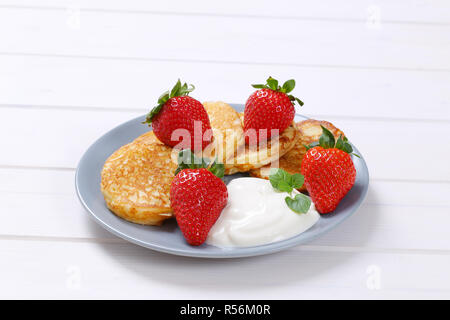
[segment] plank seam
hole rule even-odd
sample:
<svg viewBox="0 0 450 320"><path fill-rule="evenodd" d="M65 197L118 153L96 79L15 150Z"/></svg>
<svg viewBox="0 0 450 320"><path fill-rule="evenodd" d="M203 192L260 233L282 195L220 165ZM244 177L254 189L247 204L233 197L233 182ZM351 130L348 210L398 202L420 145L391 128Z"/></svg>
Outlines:
<svg viewBox="0 0 450 320"><path fill-rule="evenodd" d="M228 65L232 64L241 65L268 66L298 67L302 68L321 69L342 69L365 70L403 71L430 72L440 72L449 73L450 69L444 68L428 68L406 67L371 66L345 65L310 64L293 63L273 62L238 61L216 60L212 60L202 59L204 60L190 59L164 58L148 57L114 56L75 55L67 54L55 54L31 52L0 52L0 55L5 56L45 57L51 58L74 59L114 60L119 61L140 61L144 62L151 61L156 62L187 63L210 64L223 64Z"/></svg>
<svg viewBox="0 0 450 320"><path fill-rule="evenodd" d="M0 169L7 169L30 170L35 170L58 171L76 171L76 167L68 167L46 166L38 166L18 165L4 164L0 164ZM443 180L421 179L404 179L374 178L370 178L371 181L390 182L396 182L415 183L446 184L450 184L450 180Z"/></svg>
<svg viewBox="0 0 450 320"><path fill-rule="evenodd" d="M283 20L306 21L332 22L343 23L348 23L365 24L368 19L348 18L342 18L303 16L296 16L282 15L276 16L260 14L261 15L243 14L211 13L195 12L154 11L150 10L117 9L95 8L84 8L80 7L80 12L99 13L122 14L157 15L166 16L206 17L220 18L243 19L258 19ZM450 26L448 22L401 20L380 19L383 24L405 25L424 26ZM56 11L65 11L76 6L59 7L53 6L41 6L19 5L0 5L0 8L6 9L23 10L33 10Z"/></svg>
<svg viewBox="0 0 450 320"><path fill-rule="evenodd" d="M22 104L0 103L0 108L7 108L47 110L72 111L79 111L84 112L88 111L97 112L126 112L133 113L142 112L142 115L146 114L151 108L137 107L130 108L120 107L84 106L66 105L46 105ZM322 119L330 118L342 120L384 122L395 122L418 123L445 123L450 124L450 119L420 118L422 119L414 118L379 117L370 116L370 117L359 116L322 114L314 114L304 113L305 116L317 119L324 118ZM232 104L239 104L235 102L229 102Z"/></svg>
<svg viewBox="0 0 450 320"><path fill-rule="evenodd" d="M402 254L431 255L441 255L450 256L450 250L438 249L408 249L386 248L357 247L351 246L302 245L288 249L286 251L306 251L329 252L354 253L372 253L391 254L395 255ZM116 245L119 244L136 245L120 238L89 238L63 237L41 236L13 235L0 235L0 241L28 241L51 242L61 242L84 243L103 243Z"/></svg>

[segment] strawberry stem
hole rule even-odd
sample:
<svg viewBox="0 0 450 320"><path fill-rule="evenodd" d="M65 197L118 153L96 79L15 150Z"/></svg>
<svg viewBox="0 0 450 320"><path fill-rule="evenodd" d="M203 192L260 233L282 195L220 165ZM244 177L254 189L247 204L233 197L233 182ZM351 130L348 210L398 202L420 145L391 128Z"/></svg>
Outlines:
<svg viewBox="0 0 450 320"><path fill-rule="evenodd" d="M195 85L185 83L182 85L179 78L174 87L170 90L165 91L157 100L158 105L156 106L147 114L146 119L143 123L146 123L150 125L153 119L160 111L165 103L171 98L179 96L186 96L195 89Z"/></svg>
<svg viewBox="0 0 450 320"><path fill-rule="evenodd" d="M252 84L253 87L257 89L270 89L274 91L281 92L287 94L291 92L295 87L295 80L293 79L288 80L281 86L279 86L278 81L270 76L266 81L266 84ZM294 106L296 101L301 107L305 104L300 99L292 95L288 95L289 98Z"/></svg>
<svg viewBox="0 0 450 320"><path fill-rule="evenodd" d="M303 145L308 150L315 147L319 146L325 149L335 148L343 151L350 154L361 157L353 152L353 148L346 137L341 134L336 142L334 135L328 129L321 125L322 131L322 135L320 136L319 141L314 142L309 145Z"/></svg>
<svg viewBox="0 0 450 320"><path fill-rule="evenodd" d="M204 168L206 169L221 179L224 175L224 164L217 162L217 159L213 161L207 158L200 158L195 155L190 149L184 149L179 152L178 157L178 166L174 174L177 175L181 171L185 169L197 169Z"/></svg>

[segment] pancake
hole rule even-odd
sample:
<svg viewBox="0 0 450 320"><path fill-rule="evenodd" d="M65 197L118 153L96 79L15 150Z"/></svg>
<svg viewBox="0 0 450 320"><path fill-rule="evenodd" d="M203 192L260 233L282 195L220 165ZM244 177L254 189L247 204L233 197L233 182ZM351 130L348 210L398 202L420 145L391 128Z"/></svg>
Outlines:
<svg viewBox="0 0 450 320"><path fill-rule="evenodd" d="M225 174L231 174L239 172L248 172L248 171L260 168L277 160L295 146L296 143L300 136L299 132L295 127L293 122L289 127L284 130L280 135L269 140L267 144L250 147L245 144L238 149L233 164L230 164L231 168L225 169ZM241 124L243 127L243 113L240 113Z"/></svg>
<svg viewBox="0 0 450 320"><path fill-rule="evenodd" d="M203 150L203 156L210 158L217 158L218 161L225 164L225 169L230 168L234 162L234 158L237 150L245 144L243 128L239 114L236 110L229 105L220 101L215 102L204 102L203 104L208 115L213 133L214 141Z"/></svg>
<svg viewBox="0 0 450 320"><path fill-rule="evenodd" d="M319 140L319 139L322 134L322 130L321 126L323 126L330 130L337 140L340 135L344 136L343 132L337 128L330 122L309 119L294 124L299 134L299 138L292 149L280 158L277 164L272 163L258 169L251 170L250 175L254 177L269 179L270 169L279 167L291 174L300 173L302 160L307 151L304 145L308 145ZM303 191L307 189L303 186L298 190Z"/></svg>
<svg viewBox="0 0 450 320"><path fill-rule="evenodd" d="M146 225L160 225L166 219L172 217L169 194L171 184L177 165L171 158L172 149L161 143L151 131L142 135L132 142L118 149L105 162L101 175L101 190L108 208L118 216L134 223Z"/></svg>

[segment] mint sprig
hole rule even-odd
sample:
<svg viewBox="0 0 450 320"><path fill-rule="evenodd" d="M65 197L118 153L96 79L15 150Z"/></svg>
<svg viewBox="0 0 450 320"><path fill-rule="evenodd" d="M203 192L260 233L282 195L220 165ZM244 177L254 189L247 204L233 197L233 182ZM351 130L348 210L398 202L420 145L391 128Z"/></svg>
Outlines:
<svg viewBox="0 0 450 320"><path fill-rule="evenodd" d="M347 153L360 157L358 154L353 153L353 149L347 138L341 134L336 142L334 135L325 127L321 125L322 130L322 134L320 137L318 143L317 141L305 146L307 150L319 146L325 149L336 148L341 150Z"/></svg>
<svg viewBox="0 0 450 320"><path fill-rule="evenodd" d="M156 106L147 114L146 119L143 123L151 124L153 119L160 111L165 103L171 98L179 96L186 96L196 88L192 84L188 85L187 83L182 84L179 78L174 87L170 90L165 91L157 100L158 105Z"/></svg>
<svg viewBox="0 0 450 320"><path fill-rule="evenodd" d="M277 169L274 173L269 176L269 180L272 186L279 191L291 193L294 188L297 189L303 185L304 181L304 176L300 174L295 174L291 175L282 169Z"/></svg>
<svg viewBox="0 0 450 320"><path fill-rule="evenodd" d="M252 84L252 88L253 87L257 89L269 89L280 92L288 94L289 93L295 88L295 80L293 79L288 80L281 86L279 86L279 82L275 79L270 76L266 81L266 84ZM296 97L292 95L288 95L288 96L290 100L294 105L296 101L302 107L304 104L301 100Z"/></svg>
<svg viewBox="0 0 450 320"><path fill-rule="evenodd" d="M295 197L292 197L292 193L294 189L298 189L303 185L304 181L304 176L300 174L290 174L282 169L277 169L273 173L269 175L269 180L273 188L281 192L286 192L290 195L285 197L285 201L288 207L293 211L300 214L308 212L311 204L310 198L302 194L296 194Z"/></svg>
<svg viewBox="0 0 450 320"><path fill-rule="evenodd" d="M293 211L300 214L308 212L311 205L311 199L305 195L301 193L297 194L296 194L294 198L288 197L285 198L285 201L289 208Z"/></svg>
<svg viewBox="0 0 450 320"><path fill-rule="evenodd" d="M210 159L197 157L190 149L184 149L179 152L177 160L178 162L178 166L174 174L177 175L181 171L185 169L194 169L205 168L218 177L221 178L224 176L224 164L216 162L218 160L212 161Z"/></svg>

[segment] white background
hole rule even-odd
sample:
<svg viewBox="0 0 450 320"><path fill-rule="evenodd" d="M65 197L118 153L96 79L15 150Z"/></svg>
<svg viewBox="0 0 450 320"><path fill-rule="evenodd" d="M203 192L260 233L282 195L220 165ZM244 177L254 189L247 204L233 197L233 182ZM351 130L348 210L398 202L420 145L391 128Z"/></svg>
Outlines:
<svg viewBox="0 0 450 320"><path fill-rule="evenodd" d="M0 9L0 298L265 298L269 299L346 298L450 298L450 1L391 0L293 1L284 0L172 1L129 0L125 1L91 0L1 0ZM157 97L180 77L198 87L192 95L200 100L220 100L242 104L253 90L248 84L263 81L270 75L283 80L291 78L298 80L295 92L306 104L299 112L314 118L329 120L342 129L363 154L368 162L371 178L368 196L359 212L334 230L314 242L279 253L255 258L220 260L191 259L161 254L127 243L103 230L85 213L74 193L74 172L81 155L92 142L116 125L147 112L155 103Z"/></svg>

